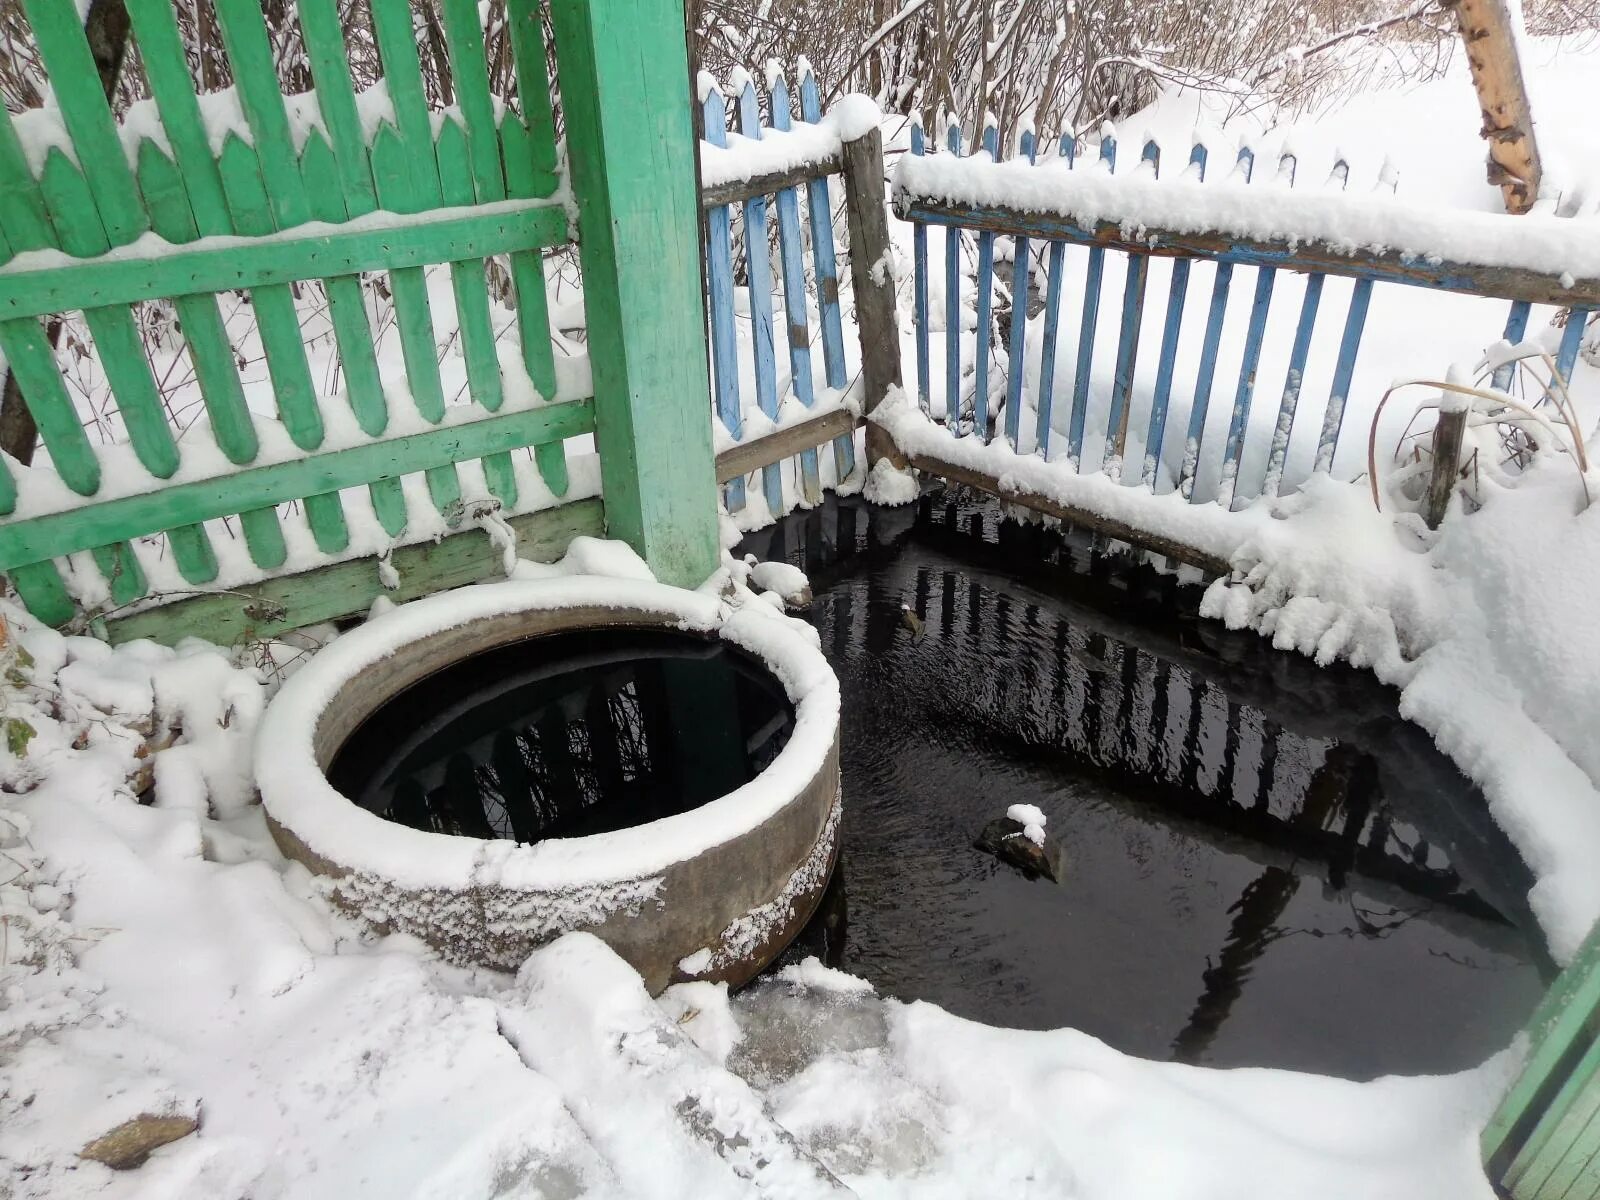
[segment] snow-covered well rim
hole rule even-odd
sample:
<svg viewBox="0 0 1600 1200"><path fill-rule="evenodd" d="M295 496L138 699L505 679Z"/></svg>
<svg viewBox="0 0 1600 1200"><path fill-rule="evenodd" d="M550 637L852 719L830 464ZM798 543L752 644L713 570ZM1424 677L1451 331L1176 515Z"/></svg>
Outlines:
<svg viewBox="0 0 1600 1200"><path fill-rule="evenodd" d="M820 652L799 627L764 604L732 608L717 598L648 581L581 576L557 580L517 581L471 587L407 604L337 639L290 678L268 707L258 730L255 769L264 808L271 819L338 870L382 877L408 889L458 890L493 887L539 892L644 879L757 828L791 802L824 770L838 730L838 681ZM797 713L789 741L763 773L734 791L689 811L623 830L528 845L421 831L388 821L350 801L330 784L317 760L316 733L331 704L360 673L414 643L486 618L571 609L619 610L620 624L663 627L718 636L760 660L784 688Z"/></svg>

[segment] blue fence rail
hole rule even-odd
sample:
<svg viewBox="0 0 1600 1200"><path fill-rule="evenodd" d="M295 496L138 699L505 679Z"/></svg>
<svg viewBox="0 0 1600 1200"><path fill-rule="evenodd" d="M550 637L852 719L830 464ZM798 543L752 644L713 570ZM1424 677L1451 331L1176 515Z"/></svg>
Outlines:
<svg viewBox="0 0 1600 1200"><path fill-rule="evenodd" d="M1309 473L1333 471L1375 283L1448 290L1511 301L1503 336L1514 343L1525 336L1532 303L1566 306L1572 310L1555 359L1563 378L1570 378L1588 316L1600 303L1600 283L1549 269L1440 261L1433 255L1241 236L1238 231L1153 228L1135 204L1122 221L1104 211L1106 188L1096 195L1101 208L1094 220L988 202L1009 195L1038 198L1040 191L1017 170L1052 167L1086 183L1092 178L1143 179L1142 190L1172 171L1156 141L1146 141L1135 160L1118 170L1119 146L1109 126L1093 148L1070 136L1042 145L1025 133L1010 162L999 163L993 128L981 131L977 151L964 156L962 130L952 123L937 140L915 127L895 188L895 212L912 223L917 398L956 438L1004 439L1014 450L1068 463L1080 475L1099 471L1119 482L1232 508L1298 486ZM1263 350L1284 362L1283 348L1268 345L1268 321L1280 278L1298 271L1305 281L1272 424L1250 419L1261 402ZM1302 174L1296 154L1285 152L1268 172L1245 147L1228 163L1233 185L1250 184L1281 196ZM1329 275L1351 279L1335 355L1322 380L1310 378L1313 342L1332 309L1323 287ZM1192 264L1215 263L1198 351L1179 361L1184 321L1199 318L1200 306L1188 304ZM1081 268L1082 288L1070 380L1062 379L1061 342L1073 329L1063 303L1064 283ZM1235 270L1255 268L1247 323L1223 337ZM1314 448L1303 444L1299 470L1290 474L1290 447L1305 406L1319 391L1323 399ZM1146 310L1161 329L1152 386L1135 388ZM1103 320L1117 322L1114 369L1095 378L1096 335ZM1194 144L1177 176L1192 185L1218 166L1203 144ZM1344 192L1351 172L1341 157L1317 193L1317 202ZM1146 288L1153 257L1173 260L1164 298ZM995 276L996 240L1012 238L1010 281ZM1215 395L1232 383L1232 403L1225 428L1210 419ZM1219 380L1219 362L1231 345L1239 345L1236 376ZM932 328L931 290L943 283L943 331ZM944 263L930 265L928 233L943 228ZM937 161L962 163L959 179L937 170ZM1120 265L1125 272L1119 297L1106 277ZM1096 459L1083 461L1096 435L1104 433ZM1378 187L1392 191L1393 175L1386 167ZM997 323L997 290L1010 315ZM1004 373L1003 387L990 382L995 363ZM975 317L976 345L963 345ZM1131 448L1139 452L1135 467L1124 465ZM931 345L942 331L943 356Z"/></svg>

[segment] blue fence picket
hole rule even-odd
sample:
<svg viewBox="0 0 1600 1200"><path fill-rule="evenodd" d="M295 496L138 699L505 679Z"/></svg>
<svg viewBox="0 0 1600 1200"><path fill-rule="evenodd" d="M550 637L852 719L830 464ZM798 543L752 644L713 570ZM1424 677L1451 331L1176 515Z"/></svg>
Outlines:
<svg viewBox="0 0 1600 1200"><path fill-rule="evenodd" d="M735 440L742 438L742 418L739 388L734 310L731 238L731 213L728 205L718 205L707 212L707 265L713 373L717 413L728 432ZM702 79L704 136L714 147L727 145L725 107L721 94L707 76ZM745 502L745 483L741 476L725 484L725 504L730 511L741 511Z"/></svg>
<svg viewBox="0 0 1600 1200"><path fill-rule="evenodd" d="M946 230L946 426L956 436L961 436L960 419L960 351L959 347L961 326L960 281L960 248L962 233L960 227L950 226ZM962 138L959 126L952 118L947 127L946 139L949 152L957 158L961 156Z"/></svg>
<svg viewBox="0 0 1600 1200"><path fill-rule="evenodd" d="M1243 451L1254 389L1275 280L1275 269L1263 267L1258 269L1256 285L1235 396L1216 501L1225 507L1231 508L1236 489L1238 471Z"/></svg>
<svg viewBox="0 0 1600 1200"><path fill-rule="evenodd" d="M1584 308L1574 307L1569 310L1556 358L1556 367L1563 382L1570 384L1591 310Z"/></svg>
<svg viewBox="0 0 1600 1200"><path fill-rule="evenodd" d="M792 391L805 408L814 407L815 395L811 364L809 325L797 187L781 189L777 195L780 258L782 273ZM790 99L786 82L774 66L767 75L769 106L773 129L780 131L791 129ZM799 454L802 488L808 504L820 503L822 493L816 448L808 448Z"/></svg>
<svg viewBox="0 0 1600 1200"><path fill-rule="evenodd" d="M1320 272L1307 275L1305 291L1281 400L1277 424L1274 432L1261 494L1267 496L1278 496L1283 474L1306 364L1308 358L1325 278Z"/></svg>
<svg viewBox="0 0 1600 1200"><path fill-rule="evenodd" d="M994 233L980 230L978 237L978 258L976 278L976 330L974 364L973 423L974 434L985 443L990 439L988 405L988 371L990 357L993 287ZM998 133L994 124L986 124L982 130L981 145L993 161L998 161Z"/></svg>
<svg viewBox="0 0 1600 1200"><path fill-rule="evenodd" d="M743 201L744 243L751 318L756 398L762 412L775 422L779 405L777 386L773 328L771 271L767 243L767 202L764 196L755 196ZM760 138L760 119L759 104L753 80L744 74L737 102L741 134L754 140ZM762 467L763 490L769 509L775 516L783 512L781 466L775 463Z"/></svg>
<svg viewBox="0 0 1600 1200"><path fill-rule="evenodd" d="M1051 241L1048 257L1046 302L1043 316L1044 324L1037 405L1036 451L1041 457L1048 458L1053 402L1055 365L1057 354L1060 306L1066 245L1061 241ZM1060 137L1059 154L1071 169L1076 163L1076 135L1069 132Z"/></svg>
<svg viewBox="0 0 1600 1200"><path fill-rule="evenodd" d="M1073 405L1070 419L1068 457L1074 468L1078 468L1081 461L1093 356L1093 345L1097 327L1098 312L1104 265L1104 250L1097 246L1090 248L1073 393ZM1103 134L1100 146L1100 159L1108 172L1115 170L1116 142L1107 129Z"/></svg>
<svg viewBox="0 0 1600 1200"><path fill-rule="evenodd" d="M1373 281L1359 278L1355 283L1348 308L1330 393L1318 442L1313 471L1330 472L1342 428L1343 417L1352 382L1355 364L1370 302Z"/></svg>
<svg viewBox="0 0 1600 1200"><path fill-rule="evenodd" d="M1531 303L1526 301L1515 301L1511 304L1502 338L1513 346L1520 344L1525 337L1531 310ZM1510 383L1516 367L1514 362L1507 362L1496 368L1491 376L1491 387L1504 391Z"/></svg>
<svg viewBox="0 0 1600 1200"><path fill-rule="evenodd" d="M838 279L829 186L825 178L809 180L807 187L807 208L812 240L813 272L818 299L819 323L823 345L827 386L843 392L848 382L838 290ZM800 107L803 120L814 125L821 120L821 101L815 73L803 58L800 62ZM847 433L834 440L836 478L842 482L854 468L854 434Z"/></svg>
<svg viewBox="0 0 1600 1200"><path fill-rule="evenodd" d="M930 412L930 377L927 225L916 221L913 226L914 290L914 321L916 340L917 394L920 407L924 413ZM925 155L925 135L919 119L913 118L910 134L911 153L919 157Z"/></svg>
<svg viewBox="0 0 1600 1200"><path fill-rule="evenodd" d="M1118 348L1106 437L1102 460L1103 469L1115 482L1121 479L1131 408L1131 396L1141 330L1145 288L1150 258L1144 254L1129 254L1127 265ZM1147 140L1141 153L1140 171L1148 165L1153 176L1159 177L1160 149L1153 140Z"/></svg>
<svg viewBox="0 0 1600 1200"><path fill-rule="evenodd" d="M1014 450L1018 448L1021 412L1024 401L1025 348L1029 281L1029 239L1019 235L1014 240L1007 392L1004 435ZM1035 158L1036 140L1032 130L1024 130L1019 137L1018 154L1032 164Z"/></svg>
<svg viewBox="0 0 1600 1200"><path fill-rule="evenodd" d="M1174 373L1183 313L1192 263L1187 257L1174 260L1156 380L1146 440L1141 482L1154 491L1156 485L1169 405L1171 385ZM1189 165L1198 180L1203 182L1207 160L1207 150L1203 143L1196 142L1191 149Z"/></svg>
<svg viewBox="0 0 1600 1200"><path fill-rule="evenodd" d="M1201 451L1230 289L1233 264L1222 261L1217 263L1208 317L1196 379L1195 392L1180 473L1179 490L1184 499L1193 501Z"/></svg>

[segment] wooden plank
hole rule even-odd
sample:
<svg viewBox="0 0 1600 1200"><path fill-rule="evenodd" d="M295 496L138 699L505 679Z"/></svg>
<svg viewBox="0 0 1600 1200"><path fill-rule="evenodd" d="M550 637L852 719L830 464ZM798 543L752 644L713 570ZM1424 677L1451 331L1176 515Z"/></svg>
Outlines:
<svg viewBox="0 0 1600 1200"><path fill-rule="evenodd" d="M1100 297L1104 266L1104 248L1095 246L1090 248L1073 389L1073 403L1070 422L1068 457L1074 469L1078 469L1081 461ZM1114 137L1102 137L1099 149L1100 159L1108 173L1114 171L1117 145Z"/></svg>
<svg viewBox="0 0 1600 1200"><path fill-rule="evenodd" d="M1024 385L1030 249L1028 238L1016 238L1013 244L1013 268L1011 284L1011 315L1009 335L1005 437L1014 450L1018 445L1021 412L1025 392ZM1018 153L1032 164L1035 156L1035 138L1032 130L1024 130L1019 138Z"/></svg>
<svg viewBox="0 0 1600 1200"><path fill-rule="evenodd" d="M1192 262L1184 257L1174 262L1149 424L1147 432L1141 482L1153 491L1156 486L1163 443L1176 357ZM1208 151L1203 143L1196 141L1192 146L1187 173L1203 183L1208 162Z"/></svg>
<svg viewBox="0 0 1600 1200"><path fill-rule="evenodd" d="M1512 301L1502 336L1503 340L1514 346L1521 343L1525 336L1529 318L1531 313L1531 305L1525 301ZM1506 390L1516 370L1516 362L1507 362L1496 368L1491 377L1491 387L1498 390Z"/></svg>
<svg viewBox="0 0 1600 1200"><path fill-rule="evenodd" d="M413 34L412 5L394 0L380 0L370 5L373 32L382 65L384 79L395 120L405 180L403 192L408 198L408 206L394 211L417 212L437 207L440 199L439 182L432 146L431 114L423 84L417 45ZM382 185L378 187L379 202L386 208L392 207L384 198ZM377 163L372 164L377 183Z"/></svg>
<svg viewBox="0 0 1600 1200"><path fill-rule="evenodd" d="M226 144L221 162L224 186L238 233L259 233L301 225L310 218L310 207L299 169L293 137L290 128L259 0L212 0L234 78L234 91L252 135L252 150L270 206L270 216L263 223L266 228L252 229L239 224L240 211L230 185Z"/></svg>
<svg viewBox="0 0 1600 1200"><path fill-rule="evenodd" d="M38 321L32 317L0 322L0 353L4 356L51 455L53 467L68 487L86 497L97 491L102 477L99 462L63 382L53 349Z"/></svg>
<svg viewBox="0 0 1600 1200"><path fill-rule="evenodd" d="M792 187L777 192L776 203L779 221L779 244L792 392L805 408L812 408L815 402L804 264L804 250L800 224L798 191ZM790 96L781 72L768 70L769 108L774 130L787 131L791 128ZM799 455L802 492L808 504L820 504L822 497L819 466L815 446L808 446Z"/></svg>
<svg viewBox="0 0 1600 1200"><path fill-rule="evenodd" d="M55 0L22 0L39 52L51 81L53 95L73 144L74 156L85 175L108 240L117 246L132 241L150 227L103 89L97 85L100 74L86 40L78 6Z"/></svg>
<svg viewBox="0 0 1600 1200"><path fill-rule="evenodd" d="M975 305L976 329L974 365L973 412L974 435L986 444L991 438L988 412L993 290L994 234L980 231L977 240L976 301ZM980 146L993 162L998 160L997 128L992 124L984 124Z"/></svg>
<svg viewBox="0 0 1600 1200"><path fill-rule="evenodd" d="M1146 255L1129 255L1124 288L1118 347L1105 444L1102 456L1102 469L1114 480L1121 480L1132 402L1132 389L1142 322L1145 289L1149 260ZM1152 140L1146 140L1137 171L1143 172L1147 163L1153 176L1159 173L1159 145Z"/></svg>
<svg viewBox="0 0 1600 1200"><path fill-rule="evenodd" d="M1504 1183L1515 1200L1561 1200L1600 1140L1594 1127L1600 1111L1600 1043L1594 1043L1575 1063L1537 1122L1534 1131L1505 1170Z"/></svg>
<svg viewBox="0 0 1600 1200"><path fill-rule="evenodd" d="M1480 105L1482 117L1481 133L1488 144L1488 181L1501 187L1506 211L1515 215L1527 212L1537 200L1542 178L1542 167L1535 134L1535 128L1516 45L1515 23L1506 0L1444 0L1443 7L1454 8Z"/></svg>
<svg viewBox="0 0 1600 1200"><path fill-rule="evenodd" d="M926 414L930 412L931 402L930 379L930 346L927 226L916 222L913 226L913 315L916 346L917 394L920 409ZM912 154L919 157L925 155L925 139L921 121L914 117L910 133L910 149Z"/></svg>
<svg viewBox="0 0 1600 1200"><path fill-rule="evenodd" d="M347 54L336 0L297 0L296 7L326 138L336 160L336 168L345 214L354 217L373 210L377 203L347 62ZM306 183L312 202L314 219L328 220L319 210L318 189ZM310 140L302 150L302 177L306 175L304 163Z"/></svg>
<svg viewBox="0 0 1600 1200"><path fill-rule="evenodd" d="M962 322L960 252L963 230L958 224L950 224L945 231L945 366L946 382L945 425L953 436L961 437L960 335ZM961 155L962 136L959 125L952 121L947 130L947 146L950 153L958 159Z"/></svg>
<svg viewBox="0 0 1600 1200"><path fill-rule="evenodd" d="M1306 286L1280 404L1279 414L1271 446L1261 494L1265 496L1278 496L1292 433L1293 426L1325 277L1320 274L1310 274L1306 280Z"/></svg>
<svg viewBox="0 0 1600 1200"><path fill-rule="evenodd" d="M571 179L576 199L594 381L597 434L609 534L632 544L663 582L696 587L717 568L718 551L714 457L705 407L709 390L704 310L699 265L699 204L693 166L694 135L686 73L682 4L673 0L552 0L551 11L556 34Z"/></svg>
<svg viewBox="0 0 1600 1200"><path fill-rule="evenodd" d="M1195 392L1180 473L1179 490L1184 499L1193 500L1199 460L1230 288L1233 264L1229 262L1218 262L1216 270L1200 362L1197 370Z"/></svg>
<svg viewBox="0 0 1600 1200"><path fill-rule="evenodd" d="M508 449L592 432L595 422L592 402L585 400L545 406L460 423L405 436L248 468L213 478L168 486L156 492L111 499L0 526L0 570L185 524L365 484L370 480L395 477Z"/></svg>
<svg viewBox="0 0 1600 1200"><path fill-rule="evenodd" d="M883 268L892 261L887 223L881 129L874 127L860 138L844 143L844 174L852 285L862 351L863 409L868 416L902 383L895 283L892 271ZM885 460L899 468L905 461L889 434L878 426L868 423L865 442L868 469Z"/></svg>
<svg viewBox="0 0 1600 1200"><path fill-rule="evenodd" d="M816 286L827 383L830 388L842 391L847 385L830 192L827 177L810 179L807 189L807 208L812 237L813 276ZM799 92L801 115L805 122L816 125L821 119L820 94L814 72L806 63L801 75ZM853 471L855 463L854 439L850 436L834 440L836 478L842 481Z"/></svg>
<svg viewBox="0 0 1600 1200"><path fill-rule="evenodd" d="M141 253L120 249L105 257L65 265L0 267L0 320L181 295L210 293L371 271L417 268L434 263L563 245L567 240L566 211L545 201L499 204L486 211L435 210L398 219L389 213L346 228L305 226L268 237L208 237L164 253Z"/></svg>
<svg viewBox="0 0 1600 1200"><path fill-rule="evenodd" d="M865 422L853 416L848 410L840 408L827 411L763 437L744 442L724 450L716 456L716 473L719 484L740 478L770 463L778 462L841 437L849 436Z"/></svg>
<svg viewBox="0 0 1600 1200"><path fill-rule="evenodd" d="M748 290L756 399L760 411L773 421L777 420L779 401L776 380L772 302L772 285L767 226L768 205L764 197L756 196L743 203L743 232ZM761 117L753 81L746 74L737 101L740 131L746 138L759 139ZM763 494L769 510L775 518L785 512L780 465L770 464L762 469Z"/></svg>
<svg viewBox="0 0 1600 1200"><path fill-rule="evenodd" d="M1561 276L1519 268L1433 261L1396 249L1353 251L1331 243L1248 238L1141 227L1142 238L1127 237L1115 223L1105 222L1086 230L1070 218L994 207L973 208L905 195L896 198L895 211L902 219L1033 237L1056 238L1105 249L1194 258L1333 275L1560 306L1576 304L1600 308L1600 278L1578 278L1565 287Z"/></svg>
<svg viewBox="0 0 1600 1200"><path fill-rule="evenodd" d="M717 417L736 442L743 439L742 403L740 398L734 306L731 213L725 205L705 212L705 253L714 399ZM725 103L719 89L708 75L702 81L702 105L704 137L714 146L726 146L727 139ZM724 479L719 472L718 481L725 483L724 500L729 512L740 512L746 503L745 482L741 474Z"/></svg>
<svg viewBox="0 0 1600 1200"><path fill-rule="evenodd" d="M1318 442L1313 471L1331 472L1339 438L1346 404L1353 378L1354 368L1370 303L1373 281L1359 278L1354 285L1343 331L1331 389Z"/></svg>
<svg viewBox="0 0 1600 1200"><path fill-rule="evenodd" d="M752 198L771 195L840 173L843 161L839 155L830 153L810 162L741 179L726 181L701 188L701 208L708 209L722 205L741 203Z"/></svg>
<svg viewBox="0 0 1600 1200"><path fill-rule="evenodd" d="M495 124L485 59L484 37L477 0L442 0L443 25L451 63L455 100L465 126L471 180L479 203L499 201L507 195L501 163L499 139ZM441 188L446 184L442 163L440 168Z"/></svg>
<svg viewBox="0 0 1600 1200"><path fill-rule="evenodd" d="M1042 457L1048 458L1052 418L1059 330L1060 303L1064 274L1065 242L1053 241L1050 245L1047 263L1047 284L1045 308L1043 313L1044 335L1042 343L1037 407L1036 452Z"/></svg>
<svg viewBox="0 0 1600 1200"><path fill-rule="evenodd" d="M932 455L912 454L907 457L913 468L979 489L1004 500L1157 553L1194 566L1213 576L1226 575L1230 565L1222 558L1163 536L1151 534L1089 510L1079 509L1022 487L1011 478L999 478Z"/></svg>
<svg viewBox="0 0 1600 1200"><path fill-rule="evenodd" d="M506 16L517 83L517 98L529 148L525 194L536 198L552 195L559 185L558 162L540 0L508 0ZM511 159L506 159L508 187L513 195L520 194L512 184Z"/></svg>
<svg viewBox="0 0 1600 1200"><path fill-rule="evenodd" d="M1261 267L1258 272L1225 450L1221 477L1216 500L1224 507L1231 508L1237 487L1237 477L1247 435L1249 415L1275 280L1275 270Z"/></svg>
<svg viewBox="0 0 1600 1200"><path fill-rule="evenodd" d="M483 531L474 529L449 535L436 544L428 542L396 549L389 560L401 579L399 589L385 590L372 557L345 561L235 589L180 600L108 621L108 636L113 645L143 637L170 644L196 635L223 646L272 637L294 628L364 613L380 595L401 603L445 589L499 576L503 554ZM548 562L560 557L575 536L604 536L604 513L600 499L587 499L509 518L517 533L519 558Z"/></svg>

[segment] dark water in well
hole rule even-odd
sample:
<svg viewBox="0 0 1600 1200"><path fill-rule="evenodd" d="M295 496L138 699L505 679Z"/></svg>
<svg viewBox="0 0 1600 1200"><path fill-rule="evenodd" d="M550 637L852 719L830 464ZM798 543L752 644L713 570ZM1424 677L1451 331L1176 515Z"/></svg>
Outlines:
<svg viewBox="0 0 1600 1200"><path fill-rule="evenodd" d="M1541 993L1539 937L1524 904L1529 875L1487 816L1481 798L1420 730L1398 719L1393 692L1353 669L1325 669L1194 617L1199 594L1149 570L1091 554L1086 541L1000 521L992 504L938 498L901 511L830 503L747 539L744 550L806 568L816 596L812 616L843 686L844 865L826 913L791 954L817 952L901 999L927 999L961 1015L1012 1027L1076 1026L1129 1053L1210 1064L1280 1066L1354 1076L1464 1069L1507 1044ZM1019 801L1039 805L1066 854L1065 882L1029 881L971 845L983 825ZM925 622L920 641L900 620L904 602Z"/></svg>
<svg viewBox="0 0 1600 1200"><path fill-rule="evenodd" d="M781 686L751 660L721 642L685 633L608 629L546 636L465 659L409 688L374 713L341 749L327 773L334 786L366 808L397 822L430 831L527 842L611 831L693 809L742 785L764 768L787 742L794 714Z"/></svg>

